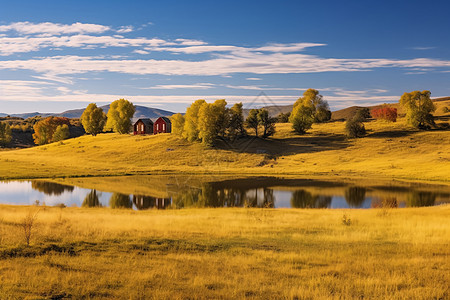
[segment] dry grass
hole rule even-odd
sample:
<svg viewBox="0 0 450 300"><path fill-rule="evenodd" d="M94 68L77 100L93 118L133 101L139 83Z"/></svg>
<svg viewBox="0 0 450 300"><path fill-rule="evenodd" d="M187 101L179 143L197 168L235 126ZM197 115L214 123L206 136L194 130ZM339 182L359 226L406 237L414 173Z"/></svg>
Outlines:
<svg viewBox="0 0 450 300"><path fill-rule="evenodd" d="M378 210L294 210L252 209L195 209L160 211L153 210L140 212L125 210L68 208L46 208L40 210L35 226L36 231L28 248L24 242L20 225L24 216L35 211L35 207L0 206L0 294L3 299L68 297L79 298L175 299L184 298L241 298L322 299L326 298L443 299L450 297L448 283L450 279L450 205L429 208ZM344 213L351 221L348 227L342 224Z"/></svg>

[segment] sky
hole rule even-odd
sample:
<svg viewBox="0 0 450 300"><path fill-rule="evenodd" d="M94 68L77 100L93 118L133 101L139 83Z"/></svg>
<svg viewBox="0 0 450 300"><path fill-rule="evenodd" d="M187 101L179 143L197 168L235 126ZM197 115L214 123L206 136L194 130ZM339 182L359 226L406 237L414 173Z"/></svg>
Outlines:
<svg viewBox="0 0 450 300"><path fill-rule="evenodd" d="M136 104L182 113L196 99L216 100L225 98L229 104L243 102L245 107L292 104L308 88L318 89L333 111L350 106L397 102L403 93L415 90L431 90L433 98L450 96L450 2L446 1L244 1L115 1L44 1L0 1L0 113L57 112L85 107L92 102L102 105L121 98L127 99Z"/></svg>

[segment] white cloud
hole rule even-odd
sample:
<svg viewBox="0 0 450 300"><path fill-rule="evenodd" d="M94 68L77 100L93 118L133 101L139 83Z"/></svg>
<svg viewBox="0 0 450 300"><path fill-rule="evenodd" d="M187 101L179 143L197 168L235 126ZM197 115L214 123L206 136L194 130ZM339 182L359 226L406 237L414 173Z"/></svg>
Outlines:
<svg viewBox="0 0 450 300"><path fill-rule="evenodd" d="M424 46L420 47L421 46L417 47L413 47L410 49L417 50L429 50L437 48L435 47L422 47Z"/></svg>
<svg viewBox="0 0 450 300"><path fill-rule="evenodd" d="M134 50L133 53L135 53L143 55L149 54L149 52L148 51L140 50Z"/></svg>
<svg viewBox="0 0 450 300"><path fill-rule="evenodd" d="M72 91L72 93L60 94L51 96L43 94L39 92L35 93L32 92L26 96L22 92L14 93L10 93L1 97L3 101L56 101L79 102L111 102L120 98L124 98L129 100L136 104L142 103L146 105L159 105L162 103L169 104L183 104L188 105L198 99L204 99L209 102L219 99L226 99L227 103L231 105L235 103L242 102L246 108L270 105L292 105L297 99L299 95L269 95L268 97L274 104L270 103L265 99L261 99L261 101L255 100L255 95L251 96L247 95L201 95L203 94L186 96L187 95L137 95L115 94L102 94L88 93L84 91ZM324 97L329 103L332 110L335 110L355 105L373 105L391 102L397 102L401 96L395 95L388 96L367 96L363 98L359 97L328 96ZM0 82L0 88L2 83Z"/></svg>
<svg viewBox="0 0 450 300"><path fill-rule="evenodd" d="M255 81L263 80L261 78L249 77L251 78L246 78L246 80Z"/></svg>
<svg viewBox="0 0 450 300"><path fill-rule="evenodd" d="M201 76L226 75L237 73L268 74L335 72L368 71L377 68L450 68L450 61L422 58L418 59L400 60L376 59L345 59L323 58L315 56L302 54L284 54L280 53L264 54L253 53L255 54L242 56L236 55L224 55L217 58L196 61L184 60L160 60L150 59L146 60L140 59L106 59L94 57L68 56L59 56L22 60L0 61L0 70L15 69L30 70L40 73L50 73L56 75L80 74L91 72L110 72L143 75L155 74L164 75L197 75Z"/></svg>
<svg viewBox="0 0 450 300"><path fill-rule="evenodd" d="M23 34L46 34L59 35L63 34L86 33L102 33L111 29L109 26L94 24L79 23L79 22L71 24L63 24L47 22L42 23L20 22L16 22L8 25L0 25L0 32L14 31Z"/></svg>
<svg viewBox="0 0 450 300"><path fill-rule="evenodd" d="M122 26L116 31L119 33L128 33L133 31L134 29L134 27L130 25L126 26Z"/></svg>
<svg viewBox="0 0 450 300"><path fill-rule="evenodd" d="M185 85L157 85L152 87L148 87L140 88L141 89L158 89L163 90L182 89L209 89L214 87L215 85L211 83L195 83L197 84Z"/></svg>

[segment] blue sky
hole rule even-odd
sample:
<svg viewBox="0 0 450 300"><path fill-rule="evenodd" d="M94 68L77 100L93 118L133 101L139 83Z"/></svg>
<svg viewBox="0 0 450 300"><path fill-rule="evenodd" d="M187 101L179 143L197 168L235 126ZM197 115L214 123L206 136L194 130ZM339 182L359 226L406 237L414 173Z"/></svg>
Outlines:
<svg viewBox="0 0 450 300"><path fill-rule="evenodd" d="M181 112L196 99L226 99L230 104L241 101L248 107L273 103L283 105L292 103L308 88L318 89L334 110L353 105L366 105L396 101L406 91L430 89L433 97L450 96L450 20L447 16L450 6L448 1L224 1L92 1L1 1L0 18L0 113L37 112L55 112L84 107L89 103L106 104L123 97L137 104ZM270 100L264 97L256 98L263 91Z"/></svg>

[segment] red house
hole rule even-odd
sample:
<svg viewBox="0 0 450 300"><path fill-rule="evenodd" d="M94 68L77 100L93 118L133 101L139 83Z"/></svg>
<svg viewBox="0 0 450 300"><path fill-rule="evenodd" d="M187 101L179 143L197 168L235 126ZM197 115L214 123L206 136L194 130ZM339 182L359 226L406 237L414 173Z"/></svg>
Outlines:
<svg viewBox="0 0 450 300"><path fill-rule="evenodd" d="M153 132L154 134L163 133L171 133L171 122L169 118L165 117L160 117L154 122L153 127Z"/></svg>
<svg viewBox="0 0 450 300"><path fill-rule="evenodd" d="M147 119L140 119L134 123L133 129L134 135L151 134L153 134L153 122L151 119L145 118Z"/></svg>

